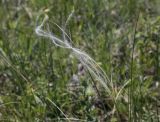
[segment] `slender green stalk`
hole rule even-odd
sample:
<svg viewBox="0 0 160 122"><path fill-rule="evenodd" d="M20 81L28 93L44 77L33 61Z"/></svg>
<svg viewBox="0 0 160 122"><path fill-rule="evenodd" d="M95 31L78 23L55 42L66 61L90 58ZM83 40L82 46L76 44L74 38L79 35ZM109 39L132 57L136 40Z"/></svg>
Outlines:
<svg viewBox="0 0 160 122"><path fill-rule="evenodd" d="M158 82L160 77L159 76L159 39L156 34L157 45L156 49L157 47L156 52L156 70L157 68L156 75L156 83L158 79ZM160 122L159 115L158 104L156 100L156 112L157 116L156 114L157 118L157 122Z"/></svg>
<svg viewBox="0 0 160 122"><path fill-rule="evenodd" d="M136 36L137 26L139 18L139 14L141 13L138 13L138 14L135 25L133 37L132 51L131 54L131 62L130 66L131 64L130 75L131 80L129 90L129 120L130 122L134 121L134 119L136 115L135 116L134 103L134 85L133 76L133 72L134 68L133 70L134 66L133 68L134 62L134 51L136 42L135 38Z"/></svg>

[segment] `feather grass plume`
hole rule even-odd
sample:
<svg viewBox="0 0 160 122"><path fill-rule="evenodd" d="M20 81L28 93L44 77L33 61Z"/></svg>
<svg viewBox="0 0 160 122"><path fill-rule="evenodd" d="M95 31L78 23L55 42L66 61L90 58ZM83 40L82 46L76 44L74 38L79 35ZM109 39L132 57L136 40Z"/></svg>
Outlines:
<svg viewBox="0 0 160 122"><path fill-rule="evenodd" d="M61 31L63 35L63 39L61 39L57 37L52 33L50 31L47 31L43 30L43 27L45 23L48 19L48 16L45 16L45 17L40 25L37 26L35 30L36 34L39 36L45 37L50 39L53 43L56 46L70 50L77 59L81 62L85 69L89 71L92 76L98 81L99 81L109 94L111 93L110 87L111 88L113 86L109 79L103 70L89 55L83 51L79 49L74 47L71 45L72 41L70 37L67 34L64 29L63 29L55 23L54 23ZM68 18L67 21L68 23ZM49 30L49 28L47 29ZM70 19L70 16L69 17Z"/></svg>

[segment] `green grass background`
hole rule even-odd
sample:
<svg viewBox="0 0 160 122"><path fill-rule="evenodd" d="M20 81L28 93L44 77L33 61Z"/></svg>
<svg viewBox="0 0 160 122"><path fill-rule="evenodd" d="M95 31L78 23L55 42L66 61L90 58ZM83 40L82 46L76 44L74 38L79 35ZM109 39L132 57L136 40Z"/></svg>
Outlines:
<svg viewBox="0 0 160 122"><path fill-rule="evenodd" d="M159 88L160 76L159 58L160 28L160 4L159 0L1 0L0 3L0 121L30 122L53 121L82 121L105 122L160 122L160 92ZM79 77L80 86L70 89L68 87L74 74L77 75L79 63L70 51L57 47L48 39L37 36L35 32L36 25L42 22L44 15L48 15L49 19L48 24L52 32L60 37L63 37L59 29L54 26L54 22L63 28L68 16L74 9L74 13L66 28L66 31L72 39L74 46L88 53L101 66L114 84L111 95L101 88L96 80L93 84L91 76L87 72L82 76ZM124 88L115 102L115 97L118 92L127 81L131 81ZM98 93L94 88L96 84ZM37 17L41 15L38 21Z"/></svg>

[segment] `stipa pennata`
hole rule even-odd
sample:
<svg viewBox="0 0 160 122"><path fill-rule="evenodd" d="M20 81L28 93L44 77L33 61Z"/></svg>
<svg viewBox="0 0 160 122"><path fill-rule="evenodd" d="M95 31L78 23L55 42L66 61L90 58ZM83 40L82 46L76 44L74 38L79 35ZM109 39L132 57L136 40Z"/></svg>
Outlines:
<svg viewBox="0 0 160 122"><path fill-rule="evenodd" d="M63 39L61 39L54 35L52 32L43 30L44 25L47 20L48 20L48 16L45 16L45 17L40 25L37 26L35 30L36 34L43 37L49 38L56 46L70 50L74 56L78 59L83 66L85 70L89 72L94 78L95 80L99 81L109 94L111 93L110 87L111 88L113 86L111 81L109 79L106 74L103 70L88 54L81 50L72 46L72 44L71 46L72 40L65 31L61 27L54 23L61 31L63 35ZM71 16L70 14L69 18ZM49 28L48 29L49 31Z"/></svg>

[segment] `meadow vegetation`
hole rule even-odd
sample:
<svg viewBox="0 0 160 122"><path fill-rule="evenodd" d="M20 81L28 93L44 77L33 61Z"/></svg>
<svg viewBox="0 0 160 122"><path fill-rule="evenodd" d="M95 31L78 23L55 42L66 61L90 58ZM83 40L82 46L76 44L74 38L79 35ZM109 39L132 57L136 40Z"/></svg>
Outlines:
<svg viewBox="0 0 160 122"><path fill-rule="evenodd" d="M160 0L1 0L0 3L0 121L31 122L52 122L56 121L83 122L81 121L92 122L160 122L160 43ZM43 21L46 16L47 20Z"/></svg>

